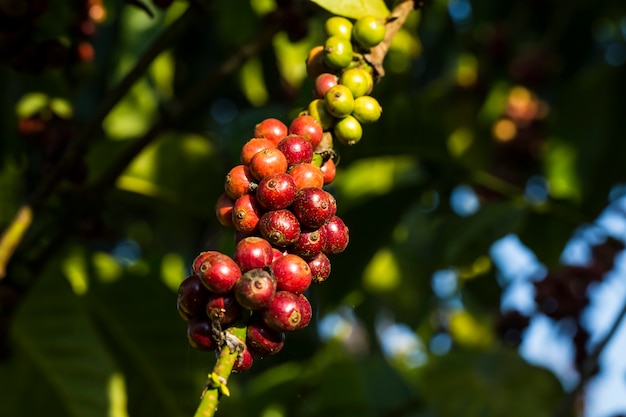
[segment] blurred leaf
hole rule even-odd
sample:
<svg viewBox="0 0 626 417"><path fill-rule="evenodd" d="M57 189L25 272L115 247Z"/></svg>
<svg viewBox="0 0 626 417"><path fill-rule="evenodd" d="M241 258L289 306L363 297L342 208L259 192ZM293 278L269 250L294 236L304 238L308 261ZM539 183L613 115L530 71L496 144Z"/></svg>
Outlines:
<svg viewBox="0 0 626 417"><path fill-rule="evenodd" d="M390 13L383 0L310 0L327 10L333 14L355 19L368 15L384 18Z"/></svg>

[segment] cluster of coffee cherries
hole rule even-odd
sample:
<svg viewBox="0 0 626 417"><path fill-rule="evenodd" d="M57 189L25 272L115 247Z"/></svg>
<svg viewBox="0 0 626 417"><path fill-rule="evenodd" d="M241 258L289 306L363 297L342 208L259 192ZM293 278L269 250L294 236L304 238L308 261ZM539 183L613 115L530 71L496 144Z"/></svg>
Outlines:
<svg viewBox="0 0 626 417"><path fill-rule="evenodd" d="M335 170L331 158L315 151L323 144L324 134L319 123L310 115L299 115L287 126L278 119L268 118L256 125L253 137L242 146L239 165L232 168L226 176L223 193L218 199L215 207L216 217L222 225L233 228L236 244L232 257L217 251L203 251L192 261L192 274L180 284L176 306L182 318L188 322L188 338L191 345L200 350L219 350L224 346L232 346L240 352L233 368L235 372L247 370L255 358L274 354L282 349L286 333L302 329L309 324L313 312L305 293L312 283L321 283L329 277L331 268L329 256L342 252L347 246L349 239L348 227L336 214L336 199L322 187L334 180ZM227 328L242 320L248 324L245 340L235 340Z"/></svg>
<svg viewBox="0 0 626 417"><path fill-rule="evenodd" d="M369 95L373 88L372 68L364 57L374 47L384 40L386 29L383 19L368 15L360 18L353 23L349 19L339 16L330 17L325 23L326 39L324 45L316 46L311 50L307 59L307 74L314 81L313 98L305 112L315 118L325 131L330 132L341 144L352 145L360 141L363 133L362 125L377 122L383 110L377 100Z"/></svg>

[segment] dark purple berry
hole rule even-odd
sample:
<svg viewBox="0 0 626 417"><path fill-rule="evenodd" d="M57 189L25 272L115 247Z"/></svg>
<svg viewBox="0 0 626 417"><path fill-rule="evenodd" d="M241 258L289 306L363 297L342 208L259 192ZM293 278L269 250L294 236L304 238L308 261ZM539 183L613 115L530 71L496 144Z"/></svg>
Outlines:
<svg viewBox="0 0 626 417"><path fill-rule="evenodd" d="M240 315L242 310L241 306L237 301L232 293L221 295L211 293L208 297L206 305L206 314L210 320L219 322L222 325L226 325L235 321Z"/></svg>
<svg viewBox="0 0 626 417"><path fill-rule="evenodd" d="M257 268L249 271L243 274L234 287L234 293L237 300L241 306L251 310L258 310L267 307L275 293L277 285L276 280L271 273L264 269Z"/></svg>
<svg viewBox="0 0 626 417"><path fill-rule="evenodd" d="M232 371L234 373L238 373L243 372L249 369L253 365L254 359L249 349L245 348L238 356L233 366Z"/></svg>
<svg viewBox="0 0 626 417"><path fill-rule="evenodd" d="M198 319L188 322L187 334L190 345L195 348L202 351L211 351L216 349L217 344L213 337L212 324L210 320L207 318L205 319Z"/></svg>
<svg viewBox="0 0 626 417"><path fill-rule="evenodd" d="M317 229L326 223L332 216L332 206L327 192L321 188L317 187L305 187L297 192L292 205L292 210L302 225L313 229Z"/></svg>
<svg viewBox="0 0 626 417"><path fill-rule="evenodd" d="M248 347L249 347L263 356L268 356L279 352L283 348L284 344L285 336L284 332L280 332L272 329L259 317L251 320L247 328L246 343Z"/></svg>
<svg viewBox="0 0 626 417"><path fill-rule="evenodd" d="M177 309L179 313L184 320L188 321L202 314L204 310L204 306L206 302L209 292L197 275L191 275L181 282L177 295Z"/></svg>

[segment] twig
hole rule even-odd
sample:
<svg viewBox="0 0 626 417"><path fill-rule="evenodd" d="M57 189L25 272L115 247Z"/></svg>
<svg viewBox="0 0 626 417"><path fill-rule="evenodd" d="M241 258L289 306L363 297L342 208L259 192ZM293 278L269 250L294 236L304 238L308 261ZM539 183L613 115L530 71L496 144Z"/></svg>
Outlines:
<svg viewBox="0 0 626 417"><path fill-rule="evenodd" d="M597 343L590 355L584 360L580 367L580 378L575 388L563 399L554 413L552 417L566 417L575 402L577 397L583 389L585 385L592 376L594 376L599 365L599 358L607 344L608 344L618 329L626 314L626 303L624 303L613 324L601 341Z"/></svg>
<svg viewBox="0 0 626 417"><path fill-rule="evenodd" d="M24 204L20 208L0 239L0 281L6 276L6 268L13 254L31 225L36 213L61 182L65 174L81 154L85 152L86 145L96 136L104 119L115 105L124 97L132 86L145 72L154 59L178 37L188 25L190 19L197 15L195 6L191 5L184 13L159 36L139 58L135 65L104 99L95 113L88 122L82 131L69 145L62 158L50 173L46 176Z"/></svg>

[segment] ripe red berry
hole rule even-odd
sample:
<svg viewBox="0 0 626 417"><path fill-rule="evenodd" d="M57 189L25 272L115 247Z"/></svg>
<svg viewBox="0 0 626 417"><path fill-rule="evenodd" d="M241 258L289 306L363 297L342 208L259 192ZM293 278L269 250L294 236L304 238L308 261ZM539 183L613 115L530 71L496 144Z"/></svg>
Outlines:
<svg viewBox="0 0 626 417"><path fill-rule="evenodd" d="M332 158L331 158L324 162L320 168L321 172L322 170L324 180L324 184L330 184L334 179L336 175L336 166Z"/></svg>
<svg viewBox="0 0 626 417"><path fill-rule="evenodd" d="M297 191L295 182L289 174L285 173L277 173L268 176L261 180L257 188L256 193L257 200L264 209L269 210L274 210L283 209L291 205Z"/></svg>
<svg viewBox="0 0 626 417"><path fill-rule="evenodd" d="M280 257L284 256L285 254L280 250L276 248L272 248L273 255L272 262Z"/></svg>
<svg viewBox="0 0 626 417"><path fill-rule="evenodd" d="M204 262L208 259L213 258L217 256L222 255L222 253L218 251L204 251L199 254L195 258L192 263L192 274L200 275L200 268Z"/></svg>
<svg viewBox="0 0 626 417"><path fill-rule="evenodd" d="M311 270L312 278L312 283L319 283L323 282L330 276L331 268L331 264L329 258L323 252L308 261L309 266Z"/></svg>
<svg viewBox="0 0 626 417"><path fill-rule="evenodd" d="M218 253L219 254L208 257L201 262L197 273L204 286L216 294L223 294L230 291L241 276L241 271L239 267L232 258L224 254Z"/></svg>
<svg viewBox="0 0 626 417"><path fill-rule="evenodd" d="M237 301L232 293L228 293L223 295L213 294L209 294L206 304L206 315L210 320L219 322L222 325L227 325L235 321L240 316L242 309L241 305Z"/></svg>
<svg viewBox="0 0 626 417"><path fill-rule="evenodd" d="M337 209L337 205L335 197L330 193L327 190L327 196L328 196L331 208L331 217L336 215Z"/></svg>
<svg viewBox="0 0 626 417"><path fill-rule="evenodd" d="M270 140L266 138L252 138L242 146L240 156L240 160L243 165L248 165L255 154L264 149L276 147L276 145Z"/></svg>
<svg viewBox="0 0 626 417"><path fill-rule="evenodd" d="M255 127L254 136L257 137L269 139L271 141L275 144L278 144L282 138L288 134L288 130L286 125L279 120L274 118L268 118L259 123Z"/></svg>
<svg viewBox="0 0 626 417"><path fill-rule="evenodd" d="M285 247L297 241L300 234L300 224L294 214L290 210L283 209L268 212L263 215L259 223L259 231L262 236L269 241L272 245L280 247Z"/></svg>
<svg viewBox="0 0 626 417"><path fill-rule="evenodd" d="M270 175L277 173L283 173L287 171L288 163L284 154L277 148L267 148L255 154L252 158L249 165L250 172L255 179L260 180Z"/></svg>
<svg viewBox="0 0 626 417"><path fill-rule="evenodd" d="M234 228L239 231L245 233L250 234L254 233L257 229L259 221L263 213L263 211L256 198L253 194L245 194L237 199L233 205L232 218Z"/></svg>
<svg viewBox="0 0 626 417"><path fill-rule="evenodd" d="M307 290L310 285L312 277L310 268L306 261L300 257L294 254L287 254L273 262L271 267L277 282L277 290L282 291L289 291L298 294Z"/></svg>
<svg viewBox="0 0 626 417"><path fill-rule="evenodd" d="M316 229L317 230L306 231L302 231L297 241L289 247L289 251L292 253L307 259L317 256L323 249L323 240L322 233Z"/></svg>
<svg viewBox="0 0 626 417"><path fill-rule="evenodd" d="M212 324L210 320L208 318L202 319L188 321L187 332L188 341L193 348L203 351L211 351L217 349L217 344L213 337Z"/></svg>
<svg viewBox="0 0 626 417"><path fill-rule="evenodd" d="M338 78L335 74L329 73L322 73L315 78L314 83L314 97L319 99L324 97L325 93L331 88L338 84Z"/></svg>
<svg viewBox="0 0 626 417"><path fill-rule="evenodd" d="M313 149L319 144L322 138L323 131L322 126L318 123L316 119L308 115L302 115L295 118L289 126L289 133L299 135L310 141L311 145Z"/></svg>
<svg viewBox="0 0 626 417"><path fill-rule="evenodd" d="M232 213L234 202L226 193L222 193L218 198L215 207L215 211L216 217L221 225L228 227L233 227L232 217Z"/></svg>
<svg viewBox="0 0 626 417"><path fill-rule="evenodd" d="M301 316L301 320L297 330L302 329L306 327L310 323L312 316L312 308L310 303L307 297L303 294L298 294L298 301L300 306Z"/></svg>
<svg viewBox="0 0 626 417"><path fill-rule="evenodd" d="M238 165L233 167L226 176L224 186L225 192L231 199L235 200L243 195L251 192L255 189L256 185L250 171L247 166L242 165Z"/></svg>
<svg viewBox="0 0 626 417"><path fill-rule="evenodd" d="M284 154L287 159L289 168L300 163L309 163L312 161L313 153L313 148L310 141L299 135L292 135L287 136L281 140L277 147Z"/></svg>
<svg viewBox="0 0 626 417"><path fill-rule="evenodd" d="M324 253L329 254L336 254L344 251L348 244L349 240L349 232L348 228L342 220L335 215L321 228L324 241Z"/></svg>
<svg viewBox="0 0 626 417"><path fill-rule="evenodd" d="M332 217L332 209L330 201L328 197L329 193L318 187L306 187L301 189L297 192L292 205L292 210L302 225L313 229L317 229L327 222Z"/></svg>
<svg viewBox="0 0 626 417"><path fill-rule="evenodd" d="M204 310L204 306L209 295L209 291L202 283L200 279L197 275L191 275L181 282L178 289L177 298L177 309L180 315L184 320L188 321L203 314Z"/></svg>
<svg viewBox="0 0 626 417"><path fill-rule="evenodd" d="M236 298L240 305L247 309L254 310L262 309L268 306L275 293L277 286L276 280L272 274L265 269L258 268L245 272L237 282L234 288L234 293Z"/></svg>
<svg viewBox="0 0 626 417"><path fill-rule="evenodd" d="M259 316L251 319L247 327L246 343L249 347L263 356L268 356L278 353L283 348L284 344L285 336L284 332L281 332L271 329Z"/></svg>
<svg viewBox="0 0 626 417"><path fill-rule="evenodd" d="M251 368L252 364L253 366L254 359L249 349L245 348L238 356L233 366L232 371L234 373L238 373L243 372Z"/></svg>
<svg viewBox="0 0 626 417"><path fill-rule="evenodd" d="M324 177L322 172L319 167L316 166L309 163L302 163L289 168L288 174L292 176L298 190L307 187L317 187L321 188L324 184Z"/></svg>
<svg viewBox="0 0 626 417"><path fill-rule="evenodd" d="M257 268L262 268L271 264L273 257L273 249L268 241L260 237L254 236L250 236L242 239L237 243L233 255L233 259L239 266L242 272L245 272Z"/></svg>
<svg viewBox="0 0 626 417"><path fill-rule="evenodd" d="M263 321L271 328L280 332L294 331L299 329L302 318L302 307L298 295L287 291L277 291L267 307L263 312Z"/></svg>

